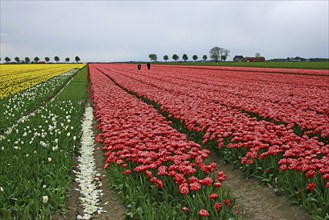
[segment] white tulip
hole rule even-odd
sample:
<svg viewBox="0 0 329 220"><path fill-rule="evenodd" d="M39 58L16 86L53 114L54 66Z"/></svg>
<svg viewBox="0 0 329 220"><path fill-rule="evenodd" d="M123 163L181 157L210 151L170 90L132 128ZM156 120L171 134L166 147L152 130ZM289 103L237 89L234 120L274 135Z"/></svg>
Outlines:
<svg viewBox="0 0 329 220"><path fill-rule="evenodd" d="M42 203L45 204L48 202L48 196L42 196Z"/></svg>

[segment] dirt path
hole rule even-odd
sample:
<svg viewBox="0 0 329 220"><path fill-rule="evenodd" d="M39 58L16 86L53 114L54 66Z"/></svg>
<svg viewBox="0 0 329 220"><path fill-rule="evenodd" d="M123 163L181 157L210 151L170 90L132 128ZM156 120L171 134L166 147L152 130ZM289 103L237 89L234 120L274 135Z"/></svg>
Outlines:
<svg viewBox="0 0 329 220"><path fill-rule="evenodd" d="M126 210L122 203L122 202L114 191L110 189L110 179L103 167L105 163L105 156L102 150L102 145L95 141L95 150L94 154L96 166L96 168L101 177L103 193L100 199L100 205L103 209L105 211L99 214L95 212L90 220L124 220ZM79 198L81 193L76 189L79 189L79 184L75 181L76 175L72 171L71 178L72 176L72 181L69 187L67 194L68 199L66 204L67 208L66 213L56 213L52 215L52 219L57 220L72 220L77 219L77 216L83 214L83 208L80 203ZM94 117L93 124L93 128L95 139L100 132L97 128L97 122ZM86 105L89 104L93 106L91 97L89 93ZM87 89L90 91L90 81Z"/></svg>
<svg viewBox="0 0 329 220"><path fill-rule="evenodd" d="M244 209L245 215L246 220L311 220L310 216L299 206L290 204L287 199L283 196L279 196L275 195L274 190L268 187L260 185L260 181L254 178L250 178L247 180L242 176L240 170L234 168L232 165L226 164L215 155L213 153L210 158L210 159L218 164L220 170L224 172L227 176L227 180L223 182L223 186L231 190L232 195L237 199L237 205L240 209Z"/></svg>
<svg viewBox="0 0 329 220"><path fill-rule="evenodd" d="M96 144L95 149L95 159L97 171L101 174L102 180L103 195L101 196L101 200L100 205L105 212L99 214L95 212L91 220L124 220L126 210L121 201L118 197L116 193L110 189L110 179L106 172L103 168L105 161L105 157L100 144ZM79 199L81 193L75 189L79 189L79 184L75 180L76 176L72 173L72 181L68 190L67 210L64 214L57 213L52 215L52 219L57 220L70 220L77 219L77 216L83 214L83 209L81 205ZM96 121L94 121L94 130L96 136L99 132L96 127Z"/></svg>
<svg viewBox="0 0 329 220"><path fill-rule="evenodd" d="M124 220L125 216L125 212L127 211L123 205L122 202L114 191L110 189L110 178L106 172L103 168L106 160L104 153L102 150L103 146L95 141L95 151L94 155L96 164L97 171L101 174L102 180L103 195L101 197L101 201L100 205L103 209L105 211L99 214L94 212L92 220ZM98 124L95 118L94 119L93 125L93 129L95 136L95 140L97 136L102 132L96 128ZM88 103L93 107L93 103L89 93L88 99ZM89 86L88 90L91 92L90 83L89 81Z"/></svg>
<svg viewBox="0 0 329 220"><path fill-rule="evenodd" d="M105 158L104 153L101 148L100 144L96 144L95 154L96 166L98 171L102 176L103 191L103 195L101 199L101 207L102 205L104 211L107 211L100 214L95 214L92 220L122 220L125 218L125 214L126 210L124 206L123 207L122 202L114 191L110 190L110 179L106 172L103 168L105 163ZM99 132L96 127L96 121L94 124L94 130L96 136Z"/></svg>

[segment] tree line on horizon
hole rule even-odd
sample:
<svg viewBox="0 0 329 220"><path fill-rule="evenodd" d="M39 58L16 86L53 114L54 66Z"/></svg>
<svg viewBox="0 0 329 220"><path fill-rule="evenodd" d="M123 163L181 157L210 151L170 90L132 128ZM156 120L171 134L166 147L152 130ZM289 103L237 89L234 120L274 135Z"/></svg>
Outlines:
<svg viewBox="0 0 329 220"><path fill-rule="evenodd" d="M221 61L226 61L226 60L229 55L230 51L224 48L218 47L214 47L209 51L209 55L212 60L216 62ZM149 56L150 60L156 62L157 60L157 55L153 53L154 54L149 54ZM179 57L177 54L173 54L172 57L172 58L176 63L178 59L179 61ZM182 57L182 59L186 62L189 58L187 54L183 54ZM168 55L164 55L163 58L166 62L169 60L169 56ZM199 57L197 55L193 55L192 58L195 61L197 61ZM207 55L203 55L202 58L203 61L205 61L209 58L208 57Z"/></svg>
<svg viewBox="0 0 329 220"><path fill-rule="evenodd" d="M29 63L33 62L35 63L44 62L48 63L50 62L50 58L46 56L44 61L40 61L40 58L36 56L33 60L32 62L31 59L29 57L25 57L24 60L20 60L20 58L19 57L15 57L14 59L16 62L17 63ZM6 63L12 62L10 61L12 60L8 57L5 57L5 59L4 59ZM55 62L56 60L57 64L60 60L59 56L55 56L54 59ZM78 63L80 60L79 56L75 56L75 61ZM66 59L65 57L65 62L70 62L70 58L68 56ZM1 62L1 57L0 60Z"/></svg>

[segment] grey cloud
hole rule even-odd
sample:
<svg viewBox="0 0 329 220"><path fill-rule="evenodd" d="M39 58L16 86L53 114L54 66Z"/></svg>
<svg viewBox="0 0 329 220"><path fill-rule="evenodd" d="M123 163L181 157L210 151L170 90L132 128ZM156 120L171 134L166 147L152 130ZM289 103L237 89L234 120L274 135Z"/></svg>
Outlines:
<svg viewBox="0 0 329 220"><path fill-rule="evenodd" d="M186 52L190 58L196 53L201 59L203 54L208 55L209 50L214 46L219 46L231 50L230 60L236 53L252 57L257 51L268 58L293 56L316 57L329 57L328 46L328 1L177 1L67 1L1 1L1 57L30 56L48 56L52 57L56 55L63 57L79 55L84 61L111 61L134 60L148 60L148 53L157 53L160 61L165 53L171 58L172 54L176 53L180 56Z"/></svg>

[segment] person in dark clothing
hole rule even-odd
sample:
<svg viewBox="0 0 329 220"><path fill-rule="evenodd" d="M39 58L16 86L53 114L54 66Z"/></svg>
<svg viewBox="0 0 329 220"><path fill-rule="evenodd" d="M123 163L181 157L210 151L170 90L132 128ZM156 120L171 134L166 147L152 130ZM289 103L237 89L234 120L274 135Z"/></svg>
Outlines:
<svg viewBox="0 0 329 220"><path fill-rule="evenodd" d="M147 66L148 70L150 70L150 66L151 67L149 62L148 64L147 62Z"/></svg>
<svg viewBox="0 0 329 220"><path fill-rule="evenodd" d="M139 65L137 66L139 71L141 68L141 64L137 64Z"/></svg>

